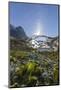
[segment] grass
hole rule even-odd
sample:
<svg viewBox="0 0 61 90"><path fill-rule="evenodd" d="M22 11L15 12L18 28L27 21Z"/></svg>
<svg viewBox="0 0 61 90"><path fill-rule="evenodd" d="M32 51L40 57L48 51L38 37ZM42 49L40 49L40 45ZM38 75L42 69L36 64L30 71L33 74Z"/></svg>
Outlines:
<svg viewBox="0 0 61 90"><path fill-rule="evenodd" d="M59 70L58 65L58 52L41 52L41 53L34 50L30 51L13 50L12 51L11 49L10 54L11 59L10 57L10 63L14 65L12 66L11 64L11 68L12 70L10 72L10 86L13 87L21 87L30 86L34 86L49 85L55 85L59 83L59 78L58 74ZM13 68L15 69L12 69Z"/></svg>

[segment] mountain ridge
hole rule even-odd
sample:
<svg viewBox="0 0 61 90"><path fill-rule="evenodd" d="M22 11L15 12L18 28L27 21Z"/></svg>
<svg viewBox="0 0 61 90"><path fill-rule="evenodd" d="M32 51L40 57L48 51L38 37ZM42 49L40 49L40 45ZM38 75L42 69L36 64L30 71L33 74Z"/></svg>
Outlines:
<svg viewBox="0 0 61 90"><path fill-rule="evenodd" d="M28 38L22 26L14 27L11 23L9 27L10 27L10 36L11 36L17 39L22 39L26 40Z"/></svg>

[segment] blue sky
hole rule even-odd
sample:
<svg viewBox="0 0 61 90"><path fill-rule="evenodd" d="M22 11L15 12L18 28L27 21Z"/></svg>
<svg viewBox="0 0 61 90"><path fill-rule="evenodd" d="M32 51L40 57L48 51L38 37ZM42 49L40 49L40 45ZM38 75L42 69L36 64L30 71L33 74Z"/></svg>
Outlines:
<svg viewBox="0 0 61 90"><path fill-rule="evenodd" d="M10 17L9 16L10 20L10 24L14 25L15 27L18 26L22 26L23 27L25 32L26 32L27 36L31 36L30 37L35 34L38 33L45 35L52 36L57 36L58 34L58 6L54 5L36 4L22 3L18 3L10 2L9 5L10 13L9 11Z"/></svg>

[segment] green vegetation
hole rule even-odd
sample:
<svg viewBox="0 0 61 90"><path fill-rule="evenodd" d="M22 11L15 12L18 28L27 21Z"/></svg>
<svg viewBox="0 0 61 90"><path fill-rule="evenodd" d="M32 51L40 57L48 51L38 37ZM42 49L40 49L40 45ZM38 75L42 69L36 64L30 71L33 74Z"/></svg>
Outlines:
<svg viewBox="0 0 61 90"><path fill-rule="evenodd" d="M59 67L58 69L58 56L57 52L40 52L42 53L33 50L29 52L30 51L23 51L15 50L11 50L10 53L10 68L11 66L10 71L10 87L19 87L34 86L49 85L56 85L60 82L57 81L59 80L58 71Z"/></svg>

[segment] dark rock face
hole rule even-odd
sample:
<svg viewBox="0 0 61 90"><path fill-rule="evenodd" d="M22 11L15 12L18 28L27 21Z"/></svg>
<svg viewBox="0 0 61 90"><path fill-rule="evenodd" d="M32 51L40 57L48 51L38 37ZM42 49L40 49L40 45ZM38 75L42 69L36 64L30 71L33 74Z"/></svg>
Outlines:
<svg viewBox="0 0 61 90"><path fill-rule="evenodd" d="M11 36L17 39L27 39L27 37L25 33L23 28L21 26L17 27L14 27L14 26L10 24L10 36Z"/></svg>
<svg viewBox="0 0 61 90"><path fill-rule="evenodd" d="M9 28L10 30L10 36L15 37L17 36L17 32L15 27L14 26L10 24Z"/></svg>

